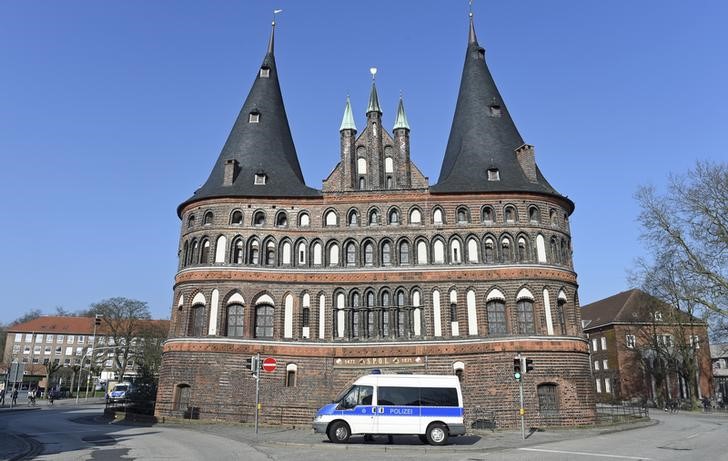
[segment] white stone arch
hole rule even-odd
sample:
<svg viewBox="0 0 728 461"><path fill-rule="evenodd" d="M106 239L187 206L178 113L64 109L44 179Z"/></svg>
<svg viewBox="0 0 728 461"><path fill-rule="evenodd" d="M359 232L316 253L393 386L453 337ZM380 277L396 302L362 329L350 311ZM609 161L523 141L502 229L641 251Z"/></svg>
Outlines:
<svg viewBox="0 0 728 461"><path fill-rule="evenodd" d="M311 298L310 294L306 292L301 297L301 319L305 308L308 309L308 313L309 325L311 322ZM310 338L310 326L305 325L301 327L301 338Z"/></svg>
<svg viewBox="0 0 728 461"><path fill-rule="evenodd" d="M433 223L436 224L442 224L444 223L444 219L442 210L439 208L437 208L433 210Z"/></svg>
<svg viewBox="0 0 728 461"><path fill-rule="evenodd" d="M533 295L530 290L526 288L522 288L518 293L516 297L516 302L517 302L524 299L529 300L533 302L535 299Z"/></svg>
<svg viewBox="0 0 728 461"><path fill-rule="evenodd" d="M338 243L332 243L329 247L329 252L328 265L331 266L338 266L339 264L339 247Z"/></svg>
<svg viewBox="0 0 728 461"><path fill-rule="evenodd" d="M505 296L499 289L495 288L490 291L486 297L486 302L493 300L507 301Z"/></svg>
<svg viewBox="0 0 728 461"><path fill-rule="evenodd" d="M328 210L325 215L325 226L336 226L338 222L338 217L335 211L333 210Z"/></svg>
<svg viewBox="0 0 728 461"><path fill-rule="evenodd" d="M285 241L282 245L281 252L282 250L282 256L281 263L286 265L290 265L291 263L291 244L289 241Z"/></svg>
<svg viewBox="0 0 728 461"><path fill-rule="evenodd" d="M548 289L545 286L542 293L543 296L544 310L546 322L547 332L548 335L554 335L554 331L553 324L551 309L550 301L550 297Z"/></svg>
<svg viewBox="0 0 728 461"><path fill-rule="evenodd" d="M545 246L545 242L544 238L542 234L538 234L536 238L537 260L539 263L543 263L547 262L546 251Z"/></svg>
<svg viewBox="0 0 728 461"><path fill-rule="evenodd" d="M210 316L209 314L208 335L217 335L217 323L219 308L219 289L213 289L211 295Z"/></svg>
<svg viewBox="0 0 728 461"><path fill-rule="evenodd" d="M559 301L568 302L568 299L566 294L564 290L562 289L560 289L557 298Z"/></svg>
<svg viewBox="0 0 728 461"><path fill-rule="evenodd" d="M415 208L410 211L409 219L409 223L412 224L421 224L422 220L421 210Z"/></svg>
<svg viewBox="0 0 728 461"><path fill-rule="evenodd" d="M224 263L225 261L227 239L223 234L217 238L216 243L215 259L214 260L215 263Z"/></svg>
<svg viewBox="0 0 728 461"><path fill-rule="evenodd" d="M226 305L237 304L243 305L245 304L243 296L239 293L236 292L229 298Z"/></svg>
<svg viewBox="0 0 728 461"><path fill-rule="evenodd" d="M325 324L326 320L325 315L326 317L325 307L326 299L324 294L319 295L319 326L318 324L319 339L325 339Z"/></svg>
<svg viewBox="0 0 728 461"><path fill-rule="evenodd" d="M182 294L181 293L178 299L177 306L178 308L182 308L184 304L184 295Z"/></svg>
<svg viewBox="0 0 728 461"><path fill-rule="evenodd" d="M474 290L471 289L466 292L466 302L468 318L468 335L477 335L478 333L477 315L476 306L476 296Z"/></svg>
<svg viewBox="0 0 728 461"><path fill-rule="evenodd" d="M361 157L360 156L357 160L357 172L359 175L363 175L367 174L367 163L365 158Z"/></svg>
<svg viewBox="0 0 728 461"><path fill-rule="evenodd" d="M286 365L286 371L289 372L297 372L298 368L296 364L292 364L292 363Z"/></svg>
<svg viewBox="0 0 728 461"><path fill-rule="evenodd" d="M336 307L337 323L337 335L339 338L343 338L345 333L345 314L344 310L345 306L345 296L343 292L339 292L336 296Z"/></svg>
<svg viewBox="0 0 728 461"><path fill-rule="evenodd" d="M321 265L322 263L322 244L319 242L315 242L313 246L313 264L316 265Z"/></svg>
<svg viewBox="0 0 728 461"><path fill-rule="evenodd" d="M385 160L385 173L393 173L394 171L393 159L390 157L386 157Z"/></svg>
<svg viewBox="0 0 728 461"><path fill-rule="evenodd" d="M256 306L260 305L265 304L273 306L275 305L273 298L269 295L267 294L263 294L256 300L255 304Z"/></svg>
<svg viewBox="0 0 728 461"><path fill-rule="evenodd" d="M413 316L413 331L415 336L420 336L422 332L421 331L422 316L421 301L421 294L420 290L414 290L412 293Z"/></svg>
<svg viewBox="0 0 728 461"><path fill-rule="evenodd" d="M465 367L465 364L461 361L457 361L452 364L453 372L457 373L459 371L463 372Z"/></svg>
<svg viewBox="0 0 728 461"><path fill-rule="evenodd" d="M192 305L207 305L207 302L205 296L201 293L197 293L194 297L192 301Z"/></svg>

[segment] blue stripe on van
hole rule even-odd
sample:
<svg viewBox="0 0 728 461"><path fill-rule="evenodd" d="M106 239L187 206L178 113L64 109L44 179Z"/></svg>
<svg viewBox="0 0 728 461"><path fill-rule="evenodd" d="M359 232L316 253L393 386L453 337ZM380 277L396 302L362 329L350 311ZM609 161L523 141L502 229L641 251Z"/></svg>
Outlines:
<svg viewBox="0 0 728 461"><path fill-rule="evenodd" d="M463 409L459 407L430 407L408 406L368 406L360 405L352 409L342 410L335 410L336 405L332 404L321 408L318 413L322 415L329 414L344 415L370 415L394 417L420 416L427 417L463 417Z"/></svg>

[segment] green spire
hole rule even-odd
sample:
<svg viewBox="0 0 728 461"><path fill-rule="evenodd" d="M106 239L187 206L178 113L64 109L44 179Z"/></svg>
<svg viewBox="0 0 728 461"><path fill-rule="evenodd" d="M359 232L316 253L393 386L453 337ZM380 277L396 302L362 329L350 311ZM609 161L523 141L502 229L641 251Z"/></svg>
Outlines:
<svg viewBox="0 0 728 461"><path fill-rule="evenodd" d="M357 130L355 124L352 112L350 100L349 96L347 94L345 110L343 117L340 128L340 132L347 129L355 131Z"/></svg>
<svg viewBox="0 0 728 461"><path fill-rule="evenodd" d="M404 108L402 95L400 95L396 118L393 130L401 129L405 129L410 130L410 128Z"/></svg>
<svg viewBox="0 0 728 461"><path fill-rule="evenodd" d="M367 113L373 112L377 112L381 114L382 112L379 105L377 93L375 83L376 82L372 81L372 89L370 95L369 102L367 110Z"/></svg>

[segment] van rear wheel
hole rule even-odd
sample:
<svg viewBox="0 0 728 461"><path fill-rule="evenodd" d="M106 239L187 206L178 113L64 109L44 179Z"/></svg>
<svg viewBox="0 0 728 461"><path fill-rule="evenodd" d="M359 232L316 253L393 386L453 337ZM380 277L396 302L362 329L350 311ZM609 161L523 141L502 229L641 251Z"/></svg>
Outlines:
<svg viewBox="0 0 728 461"><path fill-rule="evenodd" d="M448 429L444 424L440 423L433 423L429 426L428 426L426 434L427 440L431 445L443 445L447 443L448 439Z"/></svg>
<svg viewBox="0 0 728 461"><path fill-rule="evenodd" d="M336 421L330 425L327 432L327 436L332 443L345 443L349 440L351 433L349 426L345 422L341 421Z"/></svg>

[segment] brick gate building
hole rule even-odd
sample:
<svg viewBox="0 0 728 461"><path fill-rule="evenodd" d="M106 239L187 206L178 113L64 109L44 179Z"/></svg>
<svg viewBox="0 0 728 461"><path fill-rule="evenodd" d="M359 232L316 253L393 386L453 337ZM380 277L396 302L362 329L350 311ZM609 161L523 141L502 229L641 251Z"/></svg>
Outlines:
<svg viewBox="0 0 728 461"><path fill-rule="evenodd" d="M378 368L385 373L458 374L461 378L468 422L495 417L499 426L515 426L518 413L518 387L513 377L513 358L518 352L534 359L535 369L525 377L527 424L586 424L596 419L587 345L581 327L576 278L572 265L569 220L575 205L548 184L535 162L534 147L523 142L491 76L471 18L460 90L439 180L432 186L410 159L410 128L401 98L391 132L386 131L374 81L360 133L348 98L340 128L340 160L319 191L305 185L284 108L274 54L274 30L248 96L207 182L177 209L182 222L170 337L165 347L157 407L158 417L190 416L253 421L255 384L244 361L254 353L277 358L279 368L261 379L262 422L309 425L316 410L361 375Z"/></svg>

